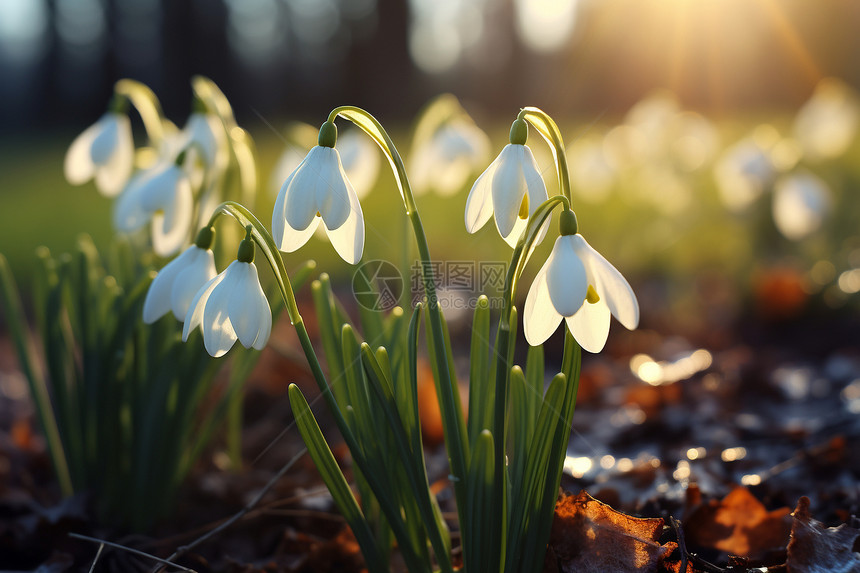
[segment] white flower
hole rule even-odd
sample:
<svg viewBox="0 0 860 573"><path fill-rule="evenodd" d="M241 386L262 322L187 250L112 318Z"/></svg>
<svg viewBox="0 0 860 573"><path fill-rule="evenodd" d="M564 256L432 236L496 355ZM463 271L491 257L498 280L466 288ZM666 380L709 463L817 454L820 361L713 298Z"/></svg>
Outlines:
<svg viewBox="0 0 860 573"><path fill-rule="evenodd" d="M280 250L292 253L306 243L321 221L335 250L347 263L354 264L361 258L364 244L364 222L361 207L355 191L345 173L337 150L333 147L315 146L283 184L275 202L272 225L273 237Z"/></svg>
<svg viewBox="0 0 860 573"><path fill-rule="evenodd" d="M825 78L819 82L812 96L799 111L794 121L793 132L807 157L813 160L831 159L841 156L848 148L855 138L860 120L860 104L854 91L843 82L834 78Z"/></svg>
<svg viewBox="0 0 860 573"><path fill-rule="evenodd" d="M614 316L628 329L636 329L639 318L639 309L637 300L630 286L621 274L601 255L591 247L579 233L558 237L549 258L537 274L528 293L524 310L524 330L527 341L534 346L543 344L556 329L563 318L574 337L584 350L594 353L599 352L605 344L609 330L610 314Z"/></svg>
<svg viewBox="0 0 860 573"><path fill-rule="evenodd" d="M741 211L754 202L771 182L775 174L775 167L767 151L753 138L745 138L726 149L714 167L714 174L720 198L725 206L733 211Z"/></svg>
<svg viewBox="0 0 860 573"><path fill-rule="evenodd" d="M799 240L804 238L819 229L830 210L832 202L831 193L825 182L810 173L803 172L783 177L775 183L772 210L775 224L781 233L790 240Z"/></svg>
<svg viewBox="0 0 860 573"><path fill-rule="evenodd" d="M170 256L187 243L192 221L193 199L191 185L185 172L173 162L163 162L136 175L114 205L113 222L117 231L129 233L137 230L151 221L153 249L159 256Z"/></svg>
<svg viewBox="0 0 860 573"><path fill-rule="evenodd" d="M203 249L194 244L187 248L183 253L163 267L151 284L146 297L143 310L144 323L151 324L171 310L176 318L181 321L185 319L194 296L204 284L217 275L213 253L210 249Z"/></svg>
<svg viewBox="0 0 860 573"><path fill-rule="evenodd" d="M113 197L120 193L131 175L134 158L134 146L130 121L126 115L114 112L107 112L97 122L85 130L73 141L66 154L64 164L65 177L72 185L80 185L94 178L98 189L104 196Z"/></svg>
<svg viewBox="0 0 860 573"><path fill-rule="evenodd" d="M473 233L479 229L494 215L497 229L504 240L511 246L515 246L528 222L528 218L542 202L548 199L547 190L532 152L525 144L508 144L486 170L481 174L472 187L466 202L465 223L468 232ZM546 233L549 221L547 220L540 233L538 241L542 240Z"/></svg>
<svg viewBox="0 0 860 573"><path fill-rule="evenodd" d="M485 162L489 154L490 144L487 135L470 121L460 119L448 122L436 129L430 137L424 141L415 141L410 158L410 177L415 194L420 195L431 189L435 189L440 195L449 196L460 190L467 181L470 175L478 170Z"/></svg>
<svg viewBox="0 0 860 573"><path fill-rule="evenodd" d="M197 145L202 153L203 159L207 167L217 173L223 172L229 162L229 146L223 124L216 115L203 112L195 112L190 115L182 132L184 139L183 147L193 144L188 150L198 152Z"/></svg>
<svg viewBox="0 0 860 573"><path fill-rule="evenodd" d="M363 199L372 189L377 179L380 166L380 155L375 143L357 130L350 130L338 136L337 143L337 148L345 174L352 184L358 198ZM311 145L303 149L298 144L288 144L283 152L272 173L271 184L273 194L277 194L286 178L296 169L301 162L306 151ZM310 129L316 132L314 128L306 126Z"/></svg>
<svg viewBox="0 0 860 573"><path fill-rule="evenodd" d="M190 304L183 328L183 341L187 341L190 332L200 326L207 352L214 357L221 357L230 350L237 339L247 348L253 348L260 350L265 346L271 333L272 319L270 307L260 284L256 267L253 262L241 262L237 260L230 264L227 269L205 283L197 292Z"/></svg>

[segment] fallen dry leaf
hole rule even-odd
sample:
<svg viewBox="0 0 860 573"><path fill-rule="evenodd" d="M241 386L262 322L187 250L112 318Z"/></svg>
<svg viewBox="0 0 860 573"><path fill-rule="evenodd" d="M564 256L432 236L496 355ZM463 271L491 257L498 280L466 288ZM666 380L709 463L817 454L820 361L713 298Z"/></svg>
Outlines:
<svg viewBox="0 0 860 573"><path fill-rule="evenodd" d="M673 542L661 545L657 542L663 530L663 520L659 518L647 519L633 517L617 511L590 496L587 492L582 491L576 495L564 495L557 504L551 532L550 548L561 573L586 573L611 571L615 573L657 573L664 559L677 547Z"/></svg>
<svg viewBox="0 0 860 573"><path fill-rule="evenodd" d="M686 520L684 529L688 546L695 546L715 549L754 560L762 559L772 552L782 550L788 542L791 527L790 508L782 508L770 511L744 487L738 486L720 501L714 500L701 504L694 508ZM697 497L694 493L691 500Z"/></svg>
<svg viewBox="0 0 860 573"><path fill-rule="evenodd" d="M847 524L829 528L812 518L809 511L810 500L806 497L801 497L793 514L793 522L786 564L789 573L860 573L860 553L856 552L855 546L860 538L860 530Z"/></svg>

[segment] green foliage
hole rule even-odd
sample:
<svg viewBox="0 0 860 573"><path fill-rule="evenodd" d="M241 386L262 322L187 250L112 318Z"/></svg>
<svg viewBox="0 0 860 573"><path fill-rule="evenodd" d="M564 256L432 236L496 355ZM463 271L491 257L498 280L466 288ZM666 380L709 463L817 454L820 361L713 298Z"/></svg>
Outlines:
<svg viewBox="0 0 860 573"><path fill-rule="evenodd" d="M5 259L0 254L0 286L4 314L33 397L57 476L65 494L87 491L93 494L103 521L143 530L173 509L177 490L230 408L241 404L240 387L259 355L252 351L235 351L225 383L216 383L216 375L224 363L211 359L199 344L188 347L181 342L181 324L169 316L152 325L144 325L140 317L145 296L153 275L125 241L117 241L105 261L87 235L82 237L73 253L54 257L45 248L38 250L33 303L37 348L30 344L31 337L19 293Z"/></svg>

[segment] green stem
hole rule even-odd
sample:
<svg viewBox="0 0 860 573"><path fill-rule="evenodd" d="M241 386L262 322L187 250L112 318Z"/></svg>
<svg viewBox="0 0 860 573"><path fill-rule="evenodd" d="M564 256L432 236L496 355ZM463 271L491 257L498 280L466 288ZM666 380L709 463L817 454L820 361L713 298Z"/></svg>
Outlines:
<svg viewBox="0 0 860 573"><path fill-rule="evenodd" d="M465 482L468 453L468 445L464 425L454 397L443 329L443 319L436 292L431 258L425 232L419 215L403 161L388 133L373 116L363 109L353 106L339 106L328 115L328 121L333 123L339 115L354 123L369 135L380 147L388 159L393 171L407 215L412 225L422 266L423 285L427 299L428 319L433 337L437 366L440 378L438 386L443 417L444 431L453 484L458 504L458 512L462 521L465 498Z"/></svg>
<svg viewBox="0 0 860 573"><path fill-rule="evenodd" d="M116 82L114 89L115 93L126 97L132 103L142 119L148 136L151 142L157 146L164 139L164 115L158 98L149 87L135 80L127 79L122 79Z"/></svg>
<svg viewBox="0 0 860 573"><path fill-rule="evenodd" d="M525 107L518 113L518 119L524 119L534 126L547 142L551 148L556 166L559 183L559 193L564 196L572 203L569 175L564 145L559 128L550 116L538 108L534 107Z"/></svg>

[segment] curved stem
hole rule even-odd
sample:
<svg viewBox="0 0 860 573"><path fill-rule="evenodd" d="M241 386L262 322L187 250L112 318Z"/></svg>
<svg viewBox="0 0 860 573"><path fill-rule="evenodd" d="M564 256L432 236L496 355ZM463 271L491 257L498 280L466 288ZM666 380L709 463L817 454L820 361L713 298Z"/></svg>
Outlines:
<svg viewBox="0 0 860 573"><path fill-rule="evenodd" d="M114 89L115 93L126 97L134 106L143 121L145 129L150 140L153 144L158 145L164 137L164 116L158 98L149 87L135 80L127 79L122 79L116 82Z"/></svg>
<svg viewBox="0 0 860 573"><path fill-rule="evenodd" d="M461 519L465 498L465 481L468 452L468 442L461 414L456 405L447 355L442 315L436 292L432 262L425 233L408 179L404 163L391 138L379 122L369 112L354 106L340 106L331 111L327 120L332 123L339 116L352 122L364 131L380 146L390 163L406 212L412 225L422 265L423 286L427 297L428 320L433 338L438 372L440 377L438 386L445 427L445 436L449 462Z"/></svg>
<svg viewBox="0 0 860 573"><path fill-rule="evenodd" d="M556 166L559 183L559 192L572 203L569 175L564 145L559 128L550 116L538 108L534 107L525 107L518 113L518 119L524 119L534 126L547 142L552 150Z"/></svg>

